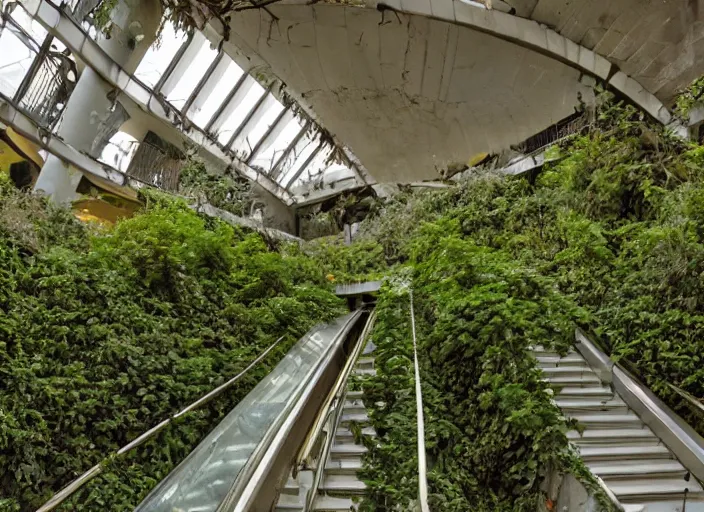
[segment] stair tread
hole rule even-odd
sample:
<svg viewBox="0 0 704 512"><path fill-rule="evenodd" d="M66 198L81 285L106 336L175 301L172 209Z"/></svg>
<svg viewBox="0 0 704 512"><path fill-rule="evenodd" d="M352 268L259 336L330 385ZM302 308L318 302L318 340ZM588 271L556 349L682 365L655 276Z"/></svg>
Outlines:
<svg viewBox="0 0 704 512"><path fill-rule="evenodd" d="M623 408L627 408L627 405L619 397L615 397L608 400L600 400L596 399L586 400L580 400L562 399L558 398L555 402L558 407L564 410L569 410L573 409L586 410L592 409L597 410Z"/></svg>
<svg viewBox="0 0 704 512"><path fill-rule="evenodd" d="M643 424L639 417L633 413L627 414L579 414L571 415L570 418L574 419L581 423L589 425L594 424L605 424L609 425L618 424L630 424L628 425L636 424L640 426Z"/></svg>
<svg viewBox="0 0 704 512"><path fill-rule="evenodd" d="M658 495L662 496L683 493L685 489L689 489L689 493L695 493L703 491L701 487L693 478L688 482L681 478L651 478L647 479L638 479L614 481L608 483L608 487L617 497L630 496L651 496Z"/></svg>
<svg viewBox="0 0 704 512"><path fill-rule="evenodd" d="M362 423L369 423L369 418L366 412L362 413L358 413L342 414L340 421L340 423L347 423L351 422Z"/></svg>
<svg viewBox="0 0 704 512"><path fill-rule="evenodd" d="M572 385L582 385L587 384L589 385L600 384L601 380L595 375L582 375L578 376L570 376L548 377L542 380L553 385L563 385L567 386Z"/></svg>
<svg viewBox="0 0 704 512"><path fill-rule="evenodd" d="M537 354L535 357L538 363L542 364L559 365L557 364L568 365L586 365L586 361L578 354L569 354L563 357L559 356L549 355L541 355Z"/></svg>
<svg viewBox="0 0 704 512"><path fill-rule="evenodd" d="M357 506L351 498L341 498L329 496L324 496L320 495L316 499L313 506L313 510L321 512L348 512L351 510L357 510Z"/></svg>
<svg viewBox="0 0 704 512"><path fill-rule="evenodd" d="M344 438L354 438L352 431L348 428L342 427L338 427L335 433L335 437ZM373 427L363 427L361 431L362 435L372 437L376 437L376 432Z"/></svg>
<svg viewBox="0 0 704 512"><path fill-rule="evenodd" d="M366 490L366 484L358 479L355 475L347 474L330 474L326 473L323 478L321 489L325 491L330 491L358 493L358 492Z"/></svg>
<svg viewBox="0 0 704 512"><path fill-rule="evenodd" d="M352 400L361 399L364 395L363 391L359 390L348 390L346 393L346 398Z"/></svg>
<svg viewBox="0 0 704 512"><path fill-rule="evenodd" d="M595 396L613 396L614 394L610 388L603 386L577 387L565 386L558 391L558 396L582 396L588 398Z"/></svg>
<svg viewBox="0 0 704 512"><path fill-rule="evenodd" d="M369 450L364 446L352 443L346 443L344 444L333 444L330 448L330 455L360 455L364 454Z"/></svg>
<svg viewBox="0 0 704 512"><path fill-rule="evenodd" d="M581 435L576 431L568 431L568 437L600 438L605 437L623 438L636 437L655 437L655 434L651 430L646 427L641 428L631 428L623 429L625 428L603 429L587 429L583 431Z"/></svg>
<svg viewBox="0 0 704 512"><path fill-rule="evenodd" d="M301 497L296 495L285 494L281 494L278 500L276 505L275 510L303 510L303 505Z"/></svg>
<svg viewBox="0 0 704 512"><path fill-rule="evenodd" d="M588 463L586 464L593 473L603 478L620 475L643 475L685 472L687 471L678 461L671 459L655 459L653 460L645 460L629 461L627 460L603 461Z"/></svg>
<svg viewBox="0 0 704 512"><path fill-rule="evenodd" d="M580 375L597 375L589 366L548 366L543 368L540 368L543 373L547 375L577 374Z"/></svg>
<svg viewBox="0 0 704 512"><path fill-rule="evenodd" d="M592 445L586 445L578 446L580 454L583 459L604 459L625 460L635 458L641 458L645 457L650 458L654 457L663 458L672 458L672 455L666 446L660 444L644 445L616 446L612 444L596 444Z"/></svg>
<svg viewBox="0 0 704 512"><path fill-rule="evenodd" d="M361 456L359 457L351 457L333 460L328 460L325 466L326 473L335 474L333 473L344 474L355 474L364 467Z"/></svg>

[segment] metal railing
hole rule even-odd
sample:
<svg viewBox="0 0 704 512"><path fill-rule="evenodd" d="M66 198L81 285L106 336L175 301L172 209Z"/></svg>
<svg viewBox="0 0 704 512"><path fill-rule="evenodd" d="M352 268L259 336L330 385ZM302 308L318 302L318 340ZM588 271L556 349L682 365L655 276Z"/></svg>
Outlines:
<svg viewBox="0 0 704 512"><path fill-rule="evenodd" d="M285 337L281 336L243 370L235 376L178 412L158 424L142 434L110 456L106 457L102 462L94 466L70 483L39 508L36 512L48 512L54 509L76 492L85 484L100 474L106 462L129 452L155 436L165 428L173 421L183 416L189 412L207 403L221 394L228 389L271 352Z"/></svg>
<svg viewBox="0 0 704 512"><path fill-rule="evenodd" d="M77 75L74 62L65 54L53 50L45 54L38 54L37 65L32 74L28 76L27 87L16 100L18 104L47 127L53 128L57 125L68 99L75 88Z"/></svg>
<svg viewBox="0 0 704 512"><path fill-rule="evenodd" d="M68 50L61 52L54 49L54 37L48 34L41 45L12 18L13 9L17 8L17 3L11 3L6 5L1 14L0 32L6 29L11 30L15 35L35 57L13 97L14 103L24 110L44 128L51 130L57 125L67 101L75 87L78 75L75 62L71 59Z"/></svg>
<svg viewBox="0 0 704 512"><path fill-rule="evenodd" d="M427 471L425 442L424 431L424 418L422 394L417 349L417 342L413 298L413 290L409 286L410 310L413 344L414 360L415 387L415 391L417 415L417 437L418 459L418 475L419 479L418 492L419 505L421 512L430 512L428 501Z"/></svg>
<svg viewBox="0 0 704 512"><path fill-rule="evenodd" d="M128 175L142 182L169 192L177 192L179 183L180 174L185 164L185 160L171 154L160 147L145 140L140 143L130 162L127 171Z"/></svg>
<svg viewBox="0 0 704 512"><path fill-rule="evenodd" d="M589 121L588 115L583 112L577 112L550 126L544 130L532 136L512 148L523 154L530 155L539 152L551 145L565 138L576 134L586 127Z"/></svg>

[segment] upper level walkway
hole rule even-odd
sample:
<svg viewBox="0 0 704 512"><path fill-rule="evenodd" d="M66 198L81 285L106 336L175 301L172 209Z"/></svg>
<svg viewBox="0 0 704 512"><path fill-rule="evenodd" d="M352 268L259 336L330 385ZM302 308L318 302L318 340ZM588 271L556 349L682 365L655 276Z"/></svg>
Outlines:
<svg viewBox="0 0 704 512"><path fill-rule="evenodd" d="M353 188L375 183L432 180L481 153L504 150L565 119L581 105L593 102L593 85L603 83L666 125L674 122L666 104L676 89L704 71L697 45L703 30L697 9L668 1L641 7L629 1L597 2L592 7L556 0L514 0L479 3L468 0L400 0L334 3L314 3L291 0L231 14L228 28L215 18L193 34L178 33L168 22L133 74L126 71L98 44L94 27L81 15L81 2L58 5L51 0L27 0L6 5L0 44L0 104L0 121L15 126L54 155L73 159L74 166L123 183L152 152L149 131L186 154L196 152L214 167L247 177L288 205L305 205ZM92 155L74 151L55 136L63 107L83 66L92 68L111 86L117 111L111 120L101 120ZM157 185L168 182L164 172L150 181Z"/></svg>

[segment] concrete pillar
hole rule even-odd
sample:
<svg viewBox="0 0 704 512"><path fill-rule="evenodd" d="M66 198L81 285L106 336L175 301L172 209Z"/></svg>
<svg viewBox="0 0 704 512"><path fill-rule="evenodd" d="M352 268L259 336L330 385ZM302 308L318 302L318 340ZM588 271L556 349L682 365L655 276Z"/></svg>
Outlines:
<svg viewBox="0 0 704 512"><path fill-rule="evenodd" d="M157 0L119 0L111 14L112 26L109 39L101 34L98 38L98 44L119 65L129 73L133 73L154 40L161 18L161 3ZM80 77L73 93L67 103L58 133L64 141L78 150L89 154L97 147L94 143L97 135L105 133L104 126L109 120L114 104L110 97L111 88L93 69L86 67ZM71 169L59 159L50 155L45 162L34 189L47 195L57 203L69 203L78 197L76 190L82 173Z"/></svg>

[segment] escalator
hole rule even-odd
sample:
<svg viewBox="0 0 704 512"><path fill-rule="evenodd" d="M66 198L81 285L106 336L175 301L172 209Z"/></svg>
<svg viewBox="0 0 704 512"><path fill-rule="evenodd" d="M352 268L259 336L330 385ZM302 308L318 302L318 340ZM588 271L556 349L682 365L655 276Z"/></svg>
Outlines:
<svg viewBox="0 0 704 512"><path fill-rule="evenodd" d="M342 396L340 415L336 422L330 421L326 433L332 433L332 439L327 454L321 453L314 462L304 461L307 470L299 471L289 477L277 501L275 512L300 512L304 511L327 512L348 512L355 509L355 499L364 495L367 486L358 478L358 473L362 468L362 459L368 449L355 436L354 429L358 428L361 435L375 437L376 433L370 425L366 407L363 401L363 392L354 388L353 382L348 379ZM375 375L373 349L373 343L368 343L363 349L361 357L356 361L352 375ZM315 468L321 474L316 491L310 490L315 483Z"/></svg>
<svg viewBox="0 0 704 512"><path fill-rule="evenodd" d="M321 420L321 413L330 419L331 404L343 402L334 400L333 392L345 389L352 363L358 357L373 320L373 313L364 308L314 328L291 349L273 371L250 392L195 449L190 455L157 486L135 510L139 512L170 512L271 511L280 493L286 493L286 483L302 446L309 446L307 460L313 460L321 449L319 434L312 438L311 433L319 425L318 433L329 424ZM301 495L304 502L309 498Z"/></svg>
<svg viewBox="0 0 704 512"><path fill-rule="evenodd" d="M358 477L366 450L359 435L375 437L355 375L374 375L374 344L368 340L376 313L368 306L369 291L357 285L349 290L349 304L357 310L328 324L314 328L290 350L280 364L252 391L178 467L159 484L135 510L142 512L344 512L355 510L367 487ZM620 512L704 512L704 440L635 379L614 363L578 332L574 349L564 356L537 346L531 349L539 368L554 390L554 401L566 416L577 421L580 427L566 434ZM559 512L588 512L594 510L592 501L577 498L570 485L562 485L547 493Z"/></svg>
<svg viewBox="0 0 704 512"><path fill-rule="evenodd" d="M554 401L566 417L576 420L579 428L568 432L567 437L577 449L586 466L604 485L619 510L626 512L704 512L704 490L700 482L704 476L704 440L636 379L609 360L607 356L578 330L575 347L564 356L539 346L532 347L531 351L546 380L555 391Z"/></svg>

